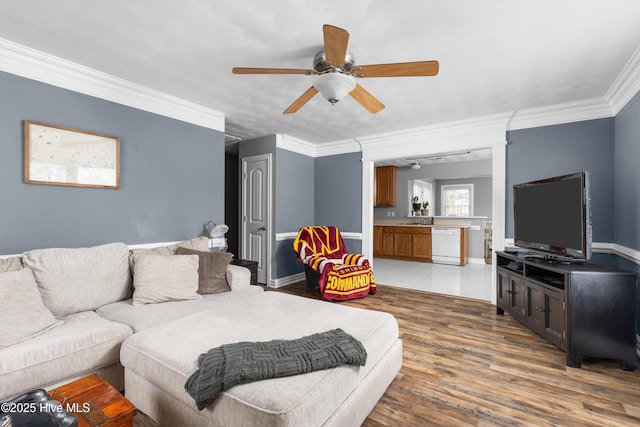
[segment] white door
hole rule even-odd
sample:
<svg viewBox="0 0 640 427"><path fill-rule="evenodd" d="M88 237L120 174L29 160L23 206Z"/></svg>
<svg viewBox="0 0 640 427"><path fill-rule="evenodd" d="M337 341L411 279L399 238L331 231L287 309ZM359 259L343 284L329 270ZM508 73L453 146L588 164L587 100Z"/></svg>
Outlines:
<svg viewBox="0 0 640 427"><path fill-rule="evenodd" d="M242 216L241 220L242 226L242 259L258 261L257 278L258 282L268 285L271 238L270 216L271 208L271 154L266 154L242 158Z"/></svg>

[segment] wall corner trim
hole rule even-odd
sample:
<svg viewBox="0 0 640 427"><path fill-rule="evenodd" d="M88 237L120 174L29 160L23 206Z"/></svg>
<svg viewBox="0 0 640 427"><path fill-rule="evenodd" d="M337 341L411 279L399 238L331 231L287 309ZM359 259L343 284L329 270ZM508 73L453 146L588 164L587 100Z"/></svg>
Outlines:
<svg viewBox="0 0 640 427"><path fill-rule="evenodd" d="M150 88L130 82L58 57L0 38L0 70L5 72L102 99L222 132L225 130L225 115L220 112Z"/></svg>

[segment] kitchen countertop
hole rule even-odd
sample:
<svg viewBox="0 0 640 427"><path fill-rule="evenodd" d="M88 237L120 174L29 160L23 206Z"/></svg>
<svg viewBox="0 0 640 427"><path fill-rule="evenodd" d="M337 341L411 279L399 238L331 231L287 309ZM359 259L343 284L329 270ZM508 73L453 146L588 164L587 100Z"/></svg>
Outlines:
<svg viewBox="0 0 640 427"><path fill-rule="evenodd" d="M472 226L468 225L456 225L434 224L412 224L414 223L406 224L375 224L374 222L374 226L378 226L401 227L413 227L436 228L464 228L468 229Z"/></svg>

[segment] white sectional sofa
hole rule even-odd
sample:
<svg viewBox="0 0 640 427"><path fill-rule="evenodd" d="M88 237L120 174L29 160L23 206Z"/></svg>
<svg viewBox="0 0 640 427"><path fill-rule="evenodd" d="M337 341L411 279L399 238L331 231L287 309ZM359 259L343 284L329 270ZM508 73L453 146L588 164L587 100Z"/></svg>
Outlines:
<svg viewBox="0 0 640 427"><path fill-rule="evenodd" d="M192 274L195 256L173 257L178 246L204 252L207 248L207 238L198 238L170 247L131 250L121 243L76 249L45 249L26 252L19 258L0 260L0 292L21 288L16 278L28 275L25 268L32 272L44 306L53 316L31 321L43 308L37 305L20 312L15 306L2 325L31 325L44 328L13 343L0 340L0 402L35 388L49 388L95 372L121 390L136 407L162 425L216 426L251 425L271 426L328 425L342 426L361 425L402 366L402 347L395 318L387 313L365 310L273 292L264 292L260 286L250 286L250 270L232 265L226 266L226 278L230 291L201 295L184 288L148 292L147 285L156 286L156 282L172 283ZM208 407L200 412L184 387L186 380L198 367L198 356L211 348L241 341L266 341L274 339L293 339L339 327L360 341L367 352L367 362L363 367L346 366L284 378L273 379L235 386L223 393ZM146 267L146 259L155 262Z"/></svg>

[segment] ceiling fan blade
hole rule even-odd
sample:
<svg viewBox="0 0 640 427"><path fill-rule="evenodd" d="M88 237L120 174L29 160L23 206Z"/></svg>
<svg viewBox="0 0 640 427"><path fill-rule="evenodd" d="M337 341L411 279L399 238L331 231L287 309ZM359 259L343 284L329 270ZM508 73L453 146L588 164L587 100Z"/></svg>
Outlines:
<svg viewBox="0 0 640 427"><path fill-rule="evenodd" d="M345 63L345 57L347 52L347 48L349 36L349 33L345 30L341 28L326 24L323 26L325 59L334 66L337 66Z"/></svg>
<svg viewBox="0 0 640 427"><path fill-rule="evenodd" d="M438 74L439 69L439 65L438 61L420 61L416 62L397 63L368 65L356 66L353 74L357 77L393 77L416 76L434 76Z"/></svg>
<svg viewBox="0 0 640 427"><path fill-rule="evenodd" d="M360 85L356 83L356 86L354 90L350 92L350 95L365 108L371 113L374 114L380 111L385 108L384 104L383 104L376 98L367 91Z"/></svg>
<svg viewBox="0 0 640 427"><path fill-rule="evenodd" d="M256 68L238 67L234 67L232 70L233 74L301 74L308 75L317 73L313 70L297 69L273 68Z"/></svg>
<svg viewBox="0 0 640 427"><path fill-rule="evenodd" d="M296 112L318 93L318 90L312 86L306 91L283 112L283 114L291 114Z"/></svg>

